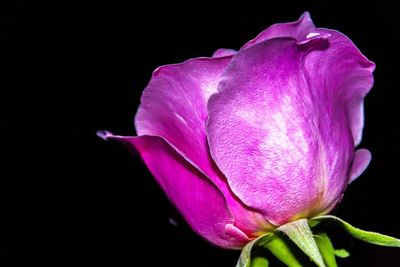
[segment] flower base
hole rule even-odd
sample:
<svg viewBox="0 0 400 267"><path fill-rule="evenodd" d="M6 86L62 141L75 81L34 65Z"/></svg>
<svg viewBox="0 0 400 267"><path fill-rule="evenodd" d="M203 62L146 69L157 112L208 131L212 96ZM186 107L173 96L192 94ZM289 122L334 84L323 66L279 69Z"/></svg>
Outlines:
<svg viewBox="0 0 400 267"><path fill-rule="evenodd" d="M268 233L253 240L244 247L236 267L261 267L269 266L269 262L265 257L252 255L252 251L257 248L262 248L266 249L278 259L288 266L293 267L302 266L337 267L336 257L344 258L350 255L346 250L342 249L335 250L327 234L324 232L313 233L312 229L322 222L339 225L341 227L352 236L362 241L381 246L400 247L400 240L395 238L377 233L362 230L355 227L337 217L329 215L315 217L309 220L302 219L285 224L279 227L273 232Z"/></svg>

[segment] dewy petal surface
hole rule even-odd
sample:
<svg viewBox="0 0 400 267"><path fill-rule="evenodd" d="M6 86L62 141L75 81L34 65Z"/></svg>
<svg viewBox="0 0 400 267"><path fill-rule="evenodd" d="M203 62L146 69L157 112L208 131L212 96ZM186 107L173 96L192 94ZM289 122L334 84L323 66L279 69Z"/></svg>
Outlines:
<svg viewBox="0 0 400 267"><path fill-rule="evenodd" d="M223 72L230 61L231 57L221 58L201 58L189 60L180 64L164 66L156 70L149 84L142 95L141 104L135 118L135 124L138 135L146 135L159 136L165 140L181 155L214 183L224 196L235 219L235 224L247 234L251 235L271 227L259 213L248 210L231 192L223 175L216 166L210 155L208 147L205 127L207 116L207 102L211 94L217 92L217 87Z"/></svg>
<svg viewBox="0 0 400 267"><path fill-rule="evenodd" d="M160 137L149 136L129 137L117 136L107 133L100 137L107 139L109 138L121 141L129 146L135 147L152 173L171 201L182 214L190 226L199 234L211 242L221 247L230 248L240 248L249 241L246 235L233 225L234 220L227 207L225 199L218 189L200 172L189 163L180 155L167 143Z"/></svg>
<svg viewBox="0 0 400 267"><path fill-rule="evenodd" d="M314 25L309 13L305 11L298 20L294 22L283 23L279 23L272 25L262 32L255 38L244 45L241 49L244 49L252 46L258 43L265 41L265 40L280 37L290 37L295 39L298 41L305 39L307 35L315 29L315 25Z"/></svg>
<svg viewBox="0 0 400 267"><path fill-rule="evenodd" d="M211 154L219 167L225 174L232 190L244 203L262 212L266 219L278 225L297 218L310 216L322 212L338 200L348 180L348 170L354 149L352 137L349 127L351 119L348 112L352 102L349 95L358 95L357 92L345 92L349 90L357 90L358 83L367 84L371 76L370 64L365 65L361 54L352 54L347 51L350 47L343 44L331 43L330 34L321 34L321 38L312 34L313 41L278 38L265 41L241 51L235 56L224 75L219 87L219 92L211 97L208 104L209 116L207 130ZM353 57L337 58L334 63L330 57L337 53ZM370 76L360 76L353 73L368 71ZM324 68L316 68L312 61L316 64L326 64ZM333 65L345 66L346 70L340 70ZM312 58L307 57L314 52Z"/></svg>

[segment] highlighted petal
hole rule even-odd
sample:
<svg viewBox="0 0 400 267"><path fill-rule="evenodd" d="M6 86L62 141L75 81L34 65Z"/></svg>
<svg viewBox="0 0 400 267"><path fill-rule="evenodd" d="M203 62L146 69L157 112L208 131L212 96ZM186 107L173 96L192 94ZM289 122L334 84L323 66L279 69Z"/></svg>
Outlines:
<svg viewBox="0 0 400 267"><path fill-rule="evenodd" d="M340 198L347 183L349 166L353 157L354 145L353 136L359 136L360 103L372 85L372 77L373 63L367 60L348 39L335 31L314 29L308 40L300 42L292 38L280 38L270 39L240 51L234 56L221 81L217 93L212 96L208 102L209 116L207 127L207 133L211 154L218 166L226 176L231 189L245 204L261 212L266 219L277 225L293 220L327 211Z"/></svg>
<svg viewBox="0 0 400 267"><path fill-rule="evenodd" d="M231 189L245 204L260 211L266 219L277 225L288 222L298 215L308 213L319 197L321 188L325 188L326 167L314 168L325 161L323 147L316 141L320 140L317 117L315 117L313 98L309 95L309 88L302 71L302 60L305 54L298 46L293 38L278 38L268 40L241 51L234 56L220 83L219 92L211 97L208 103L209 115L207 131L211 154L218 166L226 176ZM347 170L341 170L345 178Z"/></svg>

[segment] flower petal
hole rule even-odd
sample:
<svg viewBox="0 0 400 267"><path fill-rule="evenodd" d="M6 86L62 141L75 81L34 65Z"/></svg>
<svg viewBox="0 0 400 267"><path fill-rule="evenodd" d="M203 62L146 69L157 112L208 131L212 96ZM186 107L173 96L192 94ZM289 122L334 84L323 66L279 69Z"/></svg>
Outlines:
<svg viewBox="0 0 400 267"><path fill-rule="evenodd" d="M284 23L280 23L272 25L262 32L255 38L244 45L241 49L244 49L269 39L280 37L290 37L295 39L298 41L305 39L307 35L313 31L315 27L309 13L305 11L298 20L294 22Z"/></svg>
<svg viewBox="0 0 400 267"><path fill-rule="evenodd" d="M370 152L366 149L360 149L356 151L354 155L352 164L349 177L349 183L351 183L352 182L362 174L368 166L370 162L372 157Z"/></svg>
<svg viewBox="0 0 400 267"><path fill-rule="evenodd" d="M221 48L217 50L213 53L212 57L215 58L230 56L231 56L237 53L237 51L233 49L231 49Z"/></svg>
<svg viewBox="0 0 400 267"><path fill-rule="evenodd" d="M137 150L152 173L171 201L182 214L190 226L200 235L211 242L221 247L228 248L239 248L246 244L249 240L247 236L233 225L233 218L228 209L224 197L219 191L206 177L190 164L167 143L161 137L147 136L132 137L114 136L109 133L103 133L101 137L115 139L121 141L131 147L133 146Z"/></svg>
<svg viewBox="0 0 400 267"><path fill-rule="evenodd" d="M245 204L261 211L266 218L273 223L279 225L289 220L295 215L307 211L317 195L313 181L309 176L315 173L311 164L317 161L318 144L310 142L317 139L318 135L312 113L312 102L308 93L308 87L302 73L301 64L303 53L297 48L296 40L288 37L265 41L241 51L233 58L220 83L219 93L213 95L208 102L209 114L207 130L211 154L218 166L226 176L232 190Z"/></svg>
<svg viewBox="0 0 400 267"><path fill-rule="evenodd" d="M373 83L373 77L372 73L375 68L374 63L368 60L346 36L337 31L325 29L316 29L314 34L324 35L329 34L329 48L323 51L317 50L310 52L304 62L308 78L311 81L315 84L316 92L317 96L327 98L337 97L344 102L344 108L346 108L355 146L359 144L361 140L364 121L363 110L363 102L366 95L372 87Z"/></svg>
<svg viewBox="0 0 400 267"><path fill-rule="evenodd" d="M138 135L149 135L162 137L184 157L197 168L206 175L218 186L222 181L218 174L208 151L205 129L205 124L207 116L207 111L206 104L210 95L217 91L217 86L223 71L224 71L231 58L220 58L216 59L206 58L191 59L181 64L162 66L155 71L149 84L144 91L142 96L140 105L135 118L135 124Z"/></svg>
<svg viewBox="0 0 400 267"><path fill-rule="evenodd" d="M149 84L142 95L141 104L136 115L135 122L138 135L149 135L161 137L189 162L213 182L226 198L229 207L235 218L235 224L249 235L270 227L269 223L258 213L247 210L231 192L224 176L215 165L209 153L206 135L205 125L207 116L207 102L211 94L217 91L217 86L225 68L230 61L230 57L213 59L209 58L192 59L180 64L164 66L155 71Z"/></svg>
<svg viewBox="0 0 400 267"><path fill-rule="evenodd" d="M308 55L317 51L321 62L332 54L331 49L329 33L310 37L312 41L300 42L291 38L278 38L265 41L241 51L234 56L220 83L219 92L211 97L208 104L209 116L207 131L211 154L220 169L226 176L232 190L245 204L262 212L266 219L277 225L296 219L309 216L322 212L340 197L346 184L348 169L354 150L347 114L345 93L338 92L352 88L337 87L340 81L349 84L359 80L349 80L343 75L329 75L317 69L309 72ZM332 64L341 64L338 58L336 62L330 62L323 70L334 68ZM348 67L347 72L358 71Z"/></svg>

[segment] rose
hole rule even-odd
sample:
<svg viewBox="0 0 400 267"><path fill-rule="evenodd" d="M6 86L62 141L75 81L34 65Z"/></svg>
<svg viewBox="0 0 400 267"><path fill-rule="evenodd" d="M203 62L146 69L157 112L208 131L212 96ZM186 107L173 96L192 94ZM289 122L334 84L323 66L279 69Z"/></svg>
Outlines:
<svg viewBox="0 0 400 267"><path fill-rule="evenodd" d="M304 13L297 22L272 25L237 51L226 49L218 49L211 58L201 58L191 59L180 64L162 66L154 72L149 84L144 91L135 119L135 124L138 136L131 137L115 136L108 132L99 133L102 137L120 140L136 149L169 198L196 232L214 244L227 248L241 248L252 239L289 222L303 218L309 218L328 213L340 200L347 185L362 173L369 163L371 156L365 148L354 151L361 139L363 124L363 99L372 86L374 64L364 57L351 41L340 32L315 27L308 13Z"/></svg>
<svg viewBox="0 0 400 267"><path fill-rule="evenodd" d="M225 248L244 248L236 266L241 267L268 265L268 259L251 255L252 247L263 247L288 266L302 266L301 255L296 255L290 247L294 244L319 267L337 266L335 256L348 257L346 250L335 250L327 235L317 224L328 221L342 227L346 232L362 241L381 246L400 247L400 239L359 229L335 216L327 215L340 200L347 185L363 172L372 157L366 149L354 150L361 140L363 124L363 100L372 86L374 64L364 57L347 37L334 30L315 28L307 12L297 22L273 25L238 50L218 49L211 58L192 59L180 64L163 66L156 70L143 94L135 119L138 136L129 137L117 136L105 131L99 132L99 137L119 140L138 151L160 185L194 230L212 243Z"/></svg>

